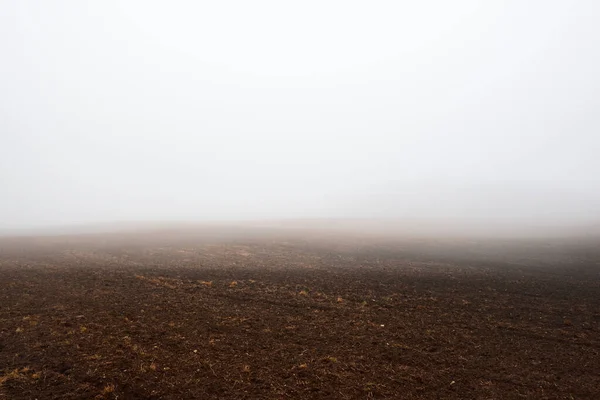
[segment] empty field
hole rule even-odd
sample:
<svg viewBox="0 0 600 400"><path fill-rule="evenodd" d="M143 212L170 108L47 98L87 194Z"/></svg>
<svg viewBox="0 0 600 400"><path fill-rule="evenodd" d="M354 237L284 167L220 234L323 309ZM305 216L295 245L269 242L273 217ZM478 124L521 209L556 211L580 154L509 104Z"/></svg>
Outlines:
<svg viewBox="0 0 600 400"><path fill-rule="evenodd" d="M303 399L439 399L600 399L600 249L598 241L524 241L410 240L270 229L240 231L223 229L0 239L0 399Z"/></svg>

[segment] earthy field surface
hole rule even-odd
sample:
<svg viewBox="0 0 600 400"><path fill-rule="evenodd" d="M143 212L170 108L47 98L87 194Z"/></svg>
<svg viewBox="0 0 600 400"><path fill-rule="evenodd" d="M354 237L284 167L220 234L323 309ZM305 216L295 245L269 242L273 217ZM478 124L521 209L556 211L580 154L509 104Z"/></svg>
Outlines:
<svg viewBox="0 0 600 400"><path fill-rule="evenodd" d="M0 399L550 399L600 399L600 241L595 239L537 240L396 239L382 236L268 228L238 229L221 228L44 237L0 238Z"/></svg>

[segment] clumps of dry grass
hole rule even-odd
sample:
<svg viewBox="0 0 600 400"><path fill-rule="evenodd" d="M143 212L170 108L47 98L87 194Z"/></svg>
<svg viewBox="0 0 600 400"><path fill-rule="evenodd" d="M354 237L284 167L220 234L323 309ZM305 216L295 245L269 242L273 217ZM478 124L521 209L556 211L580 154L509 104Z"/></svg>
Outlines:
<svg viewBox="0 0 600 400"><path fill-rule="evenodd" d="M108 384L103 388L102 393L102 395L107 395L114 392L116 388L114 384Z"/></svg>
<svg viewBox="0 0 600 400"><path fill-rule="evenodd" d="M151 354L148 353L144 348L144 347L136 343L133 343L132 339L128 336L124 336L122 339L123 343L124 346L128 348L131 352L136 354L140 356L141 357L151 357Z"/></svg>
<svg viewBox="0 0 600 400"><path fill-rule="evenodd" d="M236 281L232 281L229 286L230 288L234 288L238 286L238 282Z"/></svg>
<svg viewBox="0 0 600 400"><path fill-rule="evenodd" d="M148 282L171 289L176 289L177 287L176 285L172 283L174 280L162 277L160 277L152 278L141 275L136 274L135 277L140 280Z"/></svg>
<svg viewBox="0 0 600 400"><path fill-rule="evenodd" d="M6 382L10 380L24 380L29 378L28 374L33 371L29 367L25 367L21 369L17 368L4 375L0 376L0 387ZM31 378L36 379L40 377L40 373L32 373Z"/></svg>
<svg viewBox="0 0 600 400"><path fill-rule="evenodd" d="M14 370L5 375L1 376L0 377L0 386L1 386L7 381L11 379L17 379L21 377L21 373L20 373L19 369L14 369Z"/></svg>
<svg viewBox="0 0 600 400"><path fill-rule="evenodd" d="M207 287L211 287L213 286L213 282L211 281L204 281L200 280L196 282L198 282L198 283Z"/></svg>
<svg viewBox="0 0 600 400"><path fill-rule="evenodd" d="M37 322L36 316L25 316L21 319L25 322L29 322L27 323L31 326L37 326L38 324L38 320Z"/></svg>

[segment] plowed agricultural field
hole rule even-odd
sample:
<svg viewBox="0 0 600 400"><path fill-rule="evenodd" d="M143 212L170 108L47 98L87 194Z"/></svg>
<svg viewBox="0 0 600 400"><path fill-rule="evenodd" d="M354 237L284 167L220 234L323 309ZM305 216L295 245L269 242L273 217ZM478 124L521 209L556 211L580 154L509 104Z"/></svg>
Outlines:
<svg viewBox="0 0 600 400"><path fill-rule="evenodd" d="M0 239L0 399L495 399L600 399L600 251L597 241L520 241L412 240L269 230L250 232L202 230Z"/></svg>

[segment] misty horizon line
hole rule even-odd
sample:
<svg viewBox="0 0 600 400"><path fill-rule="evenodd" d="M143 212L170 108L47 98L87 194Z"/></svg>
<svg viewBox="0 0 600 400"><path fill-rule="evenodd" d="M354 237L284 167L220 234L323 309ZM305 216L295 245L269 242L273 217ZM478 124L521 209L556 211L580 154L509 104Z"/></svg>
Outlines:
<svg viewBox="0 0 600 400"><path fill-rule="evenodd" d="M390 235L438 237L445 236L492 237L549 237L600 236L600 220L581 221L573 222L545 220L528 220L511 218L457 217L389 217L319 217L293 218L284 218L188 219L176 219L92 221L58 224L0 228L0 237L21 236L52 236L90 234L135 233L219 228L242 229L290 229Z"/></svg>

